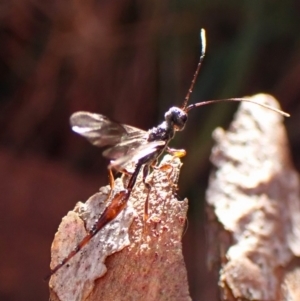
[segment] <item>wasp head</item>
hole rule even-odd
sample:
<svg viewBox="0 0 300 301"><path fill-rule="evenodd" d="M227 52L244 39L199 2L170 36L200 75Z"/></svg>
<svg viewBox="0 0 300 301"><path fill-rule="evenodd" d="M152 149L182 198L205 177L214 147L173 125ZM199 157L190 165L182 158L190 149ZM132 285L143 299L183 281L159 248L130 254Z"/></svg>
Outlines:
<svg viewBox="0 0 300 301"><path fill-rule="evenodd" d="M165 119L168 124L175 128L176 131L180 131L184 129L185 125L186 122L188 117L187 112L177 107L171 107L165 114Z"/></svg>

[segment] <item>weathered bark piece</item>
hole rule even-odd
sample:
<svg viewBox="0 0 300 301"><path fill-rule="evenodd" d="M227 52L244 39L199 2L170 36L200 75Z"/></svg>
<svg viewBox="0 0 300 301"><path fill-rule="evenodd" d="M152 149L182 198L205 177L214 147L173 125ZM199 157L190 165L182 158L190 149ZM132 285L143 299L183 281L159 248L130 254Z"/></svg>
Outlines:
<svg viewBox="0 0 300 301"><path fill-rule="evenodd" d="M115 220L101 230L99 234L86 245L81 252L76 255L63 267L51 277L49 285L57 295L59 300L85 300L88 295L90 295L94 287L95 280L105 274L107 269L104 263L107 257L129 245L128 230L133 220L134 212L130 202L127 207L120 214ZM90 229L106 206L106 202L109 192L109 187L102 187L100 191L88 199L86 203L77 203L73 211L71 211L63 218L51 247L51 256L52 254L51 269L55 266L69 254L82 239L88 233L86 229ZM114 193L124 189L121 179L117 179Z"/></svg>
<svg viewBox="0 0 300 301"><path fill-rule="evenodd" d="M300 286L299 272L295 267L299 267L294 258L300 255L300 213L299 178L290 161L287 138L283 124L283 117L275 112L263 108L254 104L242 103L227 132L221 129L215 130L214 135L216 142L211 155L211 160L215 168L211 175L207 195L210 248L209 255L212 262L218 262L215 268L217 272L221 268L219 276L219 283L222 300L295 300L299 300ZM253 97L253 100L278 107L276 100L268 95L260 94ZM298 286L292 285L297 282Z"/></svg>
<svg viewBox="0 0 300 301"><path fill-rule="evenodd" d="M107 225L75 256L68 262L68 267L64 266L50 278L50 298L54 301L59 301L132 300L190 300L187 281L187 276L181 248L181 236L185 226L187 207L187 200L178 201L174 195L175 189L172 183L177 184L181 163L179 159L166 155L160 166L165 166L160 170L155 169L147 180L153 186L149 195L149 218L145 226L143 221L145 201L148 193L142 181L140 175L133 190L127 206L116 219ZM76 245L86 233L105 206L103 202L107 197L109 187L104 187L84 204L80 203L63 220L52 246L52 267L67 255ZM118 179L115 193L124 188L122 181Z"/></svg>

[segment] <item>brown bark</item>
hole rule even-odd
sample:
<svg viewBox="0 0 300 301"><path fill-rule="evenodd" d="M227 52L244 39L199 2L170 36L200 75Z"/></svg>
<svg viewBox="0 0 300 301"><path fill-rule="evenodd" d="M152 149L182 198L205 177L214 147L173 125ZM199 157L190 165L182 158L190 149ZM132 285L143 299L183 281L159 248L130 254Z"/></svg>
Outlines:
<svg viewBox="0 0 300 301"><path fill-rule="evenodd" d="M210 256L210 264L219 275L220 296L222 300L300 300L300 264L297 258L300 254L300 221L299 178L291 163L287 139L282 116L271 111L252 104L242 103L232 123L227 131L220 129L215 130L214 135L216 142L211 155L211 160L215 167L211 175L207 196L209 222ZM266 103L273 106L279 106L272 96L260 94L253 97L254 100Z"/></svg>
<svg viewBox="0 0 300 301"><path fill-rule="evenodd" d="M166 155L161 165L165 166L164 170L154 170L148 181L152 186L149 202L149 217L144 229L143 218L145 200L147 196L147 190L139 177L127 206L114 221L105 226L80 252L69 261L68 266L63 267L53 275L50 281L50 299L54 301L81 300L190 300L188 291L187 276L181 248L181 237L185 225L187 206L187 200L180 202L174 197L174 190L170 183L177 183L181 161ZM63 220L55 237L52 247L52 268L70 252L86 233L105 206L105 201L110 187L104 187L84 204L80 203ZM120 178L115 188L116 192L124 188Z"/></svg>

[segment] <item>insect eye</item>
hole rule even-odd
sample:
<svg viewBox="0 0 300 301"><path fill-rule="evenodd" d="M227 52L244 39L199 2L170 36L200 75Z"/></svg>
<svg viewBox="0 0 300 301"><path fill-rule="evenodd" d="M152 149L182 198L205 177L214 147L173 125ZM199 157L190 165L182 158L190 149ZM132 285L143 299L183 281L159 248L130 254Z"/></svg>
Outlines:
<svg viewBox="0 0 300 301"><path fill-rule="evenodd" d="M186 114L182 115L181 119L184 124L186 123L187 119L188 118Z"/></svg>
<svg viewBox="0 0 300 301"><path fill-rule="evenodd" d="M180 131L184 129L186 121L187 121L187 114L184 112L177 112L176 116L175 114L174 116L174 120L173 118L174 125L176 128L176 130Z"/></svg>

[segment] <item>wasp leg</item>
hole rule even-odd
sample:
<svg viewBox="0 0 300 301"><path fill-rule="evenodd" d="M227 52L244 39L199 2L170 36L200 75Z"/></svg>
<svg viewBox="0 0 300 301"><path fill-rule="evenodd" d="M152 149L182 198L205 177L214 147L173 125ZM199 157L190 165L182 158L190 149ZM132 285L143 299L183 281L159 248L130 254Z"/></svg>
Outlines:
<svg viewBox="0 0 300 301"><path fill-rule="evenodd" d="M173 171L173 167L172 166L168 164L164 164L163 166L158 166L160 167L154 166L152 167L156 170L164 171L168 172L169 171L167 180L168 180L169 183L173 190L173 194L177 197L177 195L178 185L173 182L170 178L171 175Z"/></svg>
<svg viewBox="0 0 300 301"><path fill-rule="evenodd" d="M184 157L186 155L186 151L183 149L176 149L167 147L166 151L175 157L180 158ZM172 173L173 169L173 167L172 166L168 164L164 164L163 166L158 167L154 166L153 168L158 169L164 171L168 171L166 170L171 169L170 174Z"/></svg>
<svg viewBox="0 0 300 301"><path fill-rule="evenodd" d="M167 163L161 166L152 166L153 169L163 171L169 171L168 179L169 183L172 187L173 191L173 195L179 200L182 201L183 199L178 195L177 191L179 190L178 185L174 183L175 182L171 180L170 177L173 171L173 167L169 164ZM179 158L185 155L186 153L184 149L180 150L172 149L168 148L167 151L172 151L174 156L171 160L175 158L175 157L179 157ZM177 182L178 178L174 180ZM182 156L179 156L180 155Z"/></svg>
<svg viewBox="0 0 300 301"><path fill-rule="evenodd" d="M110 188L110 191L106 200L105 199L105 203L111 198L113 190L114 190L115 186L115 180L111 169L109 167L108 169L108 176Z"/></svg>
<svg viewBox="0 0 300 301"><path fill-rule="evenodd" d="M110 198L112 195L112 193L115 187L115 179L111 168L108 168L108 176L110 188L111 188L107 198L105 202L107 202ZM128 171L124 168L120 170L117 171L119 172L126 175L131 177L133 174L133 173Z"/></svg>
<svg viewBox="0 0 300 301"><path fill-rule="evenodd" d="M120 169L117 171L128 176L132 176L133 172L131 172L127 170L124 168Z"/></svg>
<svg viewBox="0 0 300 301"><path fill-rule="evenodd" d="M145 235L146 231L146 225L147 221L149 218L149 200L152 187L153 186L146 182L146 179L149 173L150 167L149 165L145 165L143 171L143 182L144 184L148 190L147 196L144 204L144 208L143 227L143 232ZM156 160L152 162L151 167L152 168L156 170L161 170L161 168L156 166L157 162L157 160ZM153 179L153 176L152 177Z"/></svg>
<svg viewBox="0 0 300 301"><path fill-rule="evenodd" d="M149 197L151 189L151 185L145 181L149 173L149 169L150 169L149 165L145 165L143 169L143 182L146 187L148 191L147 197L144 206L144 219L143 217L144 223L144 228L145 226L149 216L148 210L149 204Z"/></svg>
<svg viewBox="0 0 300 301"><path fill-rule="evenodd" d="M176 149L167 147L166 151L175 157L180 158L184 157L186 155L186 151L183 149ZM173 168L171 165L167 164L164 165L159 167L153 167L158 169L164 171L166 171L171 169L169 176L170 176L173 170ZM176 194L176 190L178 190L178 185L174 184L170 179L169 177L168 179L171 185L172 185L175 192L174 194Z"/></svg>
<svg viewBox="0 0 300 301"><path fill-rule="evenodd" d="M70 252L68 256L64 258L61 262L52 269L49 274L44 280L47 280L62 267L73 257L97 234L101 229L111 221L117 217L119 213L123 210L127 203L130 196L131 190L126 189L121 191L116 194L109 205L105 209L98 220L93 226L89 232L77 245L74 250Z"/></svg>
<svg viewBox="0 0 300 301"><path fill-rule="evenodd" d="M186 155L186 151L183 149L176 149L167 147L166 151L175 157L181 158L185 156Z"/></svg>

